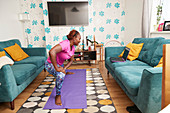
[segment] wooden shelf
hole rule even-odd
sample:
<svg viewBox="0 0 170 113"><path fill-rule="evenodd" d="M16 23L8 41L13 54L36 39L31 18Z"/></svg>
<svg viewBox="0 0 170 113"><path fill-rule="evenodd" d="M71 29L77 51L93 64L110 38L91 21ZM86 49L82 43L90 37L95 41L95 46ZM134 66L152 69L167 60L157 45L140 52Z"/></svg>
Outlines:
<svg viewBox="0 0 170 113"><path fill-rule="evenodd" d="M74 59L75 58L83 57L83 55L74 55Z"/></svg>
<svg viewBox="0 0 170 113"><path fill-rule="evenodd" d="M152 31L154 32L149 32L152 34L170 34L170 31Z"/></svg>
<svg viewBox="0 0 170 113"><path fill-rule="evenodd" d="M85 51L75 51L75 53L82 52L95 52L95 50L89 50Z"/></svg>

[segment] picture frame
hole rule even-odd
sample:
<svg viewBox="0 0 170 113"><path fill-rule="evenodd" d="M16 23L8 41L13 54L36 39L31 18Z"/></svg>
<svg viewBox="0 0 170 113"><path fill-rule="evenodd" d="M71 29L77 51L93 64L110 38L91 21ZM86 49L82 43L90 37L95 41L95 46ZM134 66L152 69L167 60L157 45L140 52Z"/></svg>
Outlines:
<svg viewBox="0 0 170 113"><path fill-rule="evenodd" d="M170 21L166 21L164 22L163 31L170 31Z"/></svg>
<svg viewBox="0 0 170 113"><path fill-rule="evenodd" d="M163 29L164 23L160 23L158 27L158 31L163 31Z"/></svg>

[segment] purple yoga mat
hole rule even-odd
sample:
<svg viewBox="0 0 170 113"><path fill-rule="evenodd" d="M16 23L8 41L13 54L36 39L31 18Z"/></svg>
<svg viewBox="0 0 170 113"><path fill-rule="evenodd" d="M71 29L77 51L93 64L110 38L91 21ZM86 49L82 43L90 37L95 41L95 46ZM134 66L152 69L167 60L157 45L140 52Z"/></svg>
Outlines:
<svg viewBox="0 0 170 113"><path fill-rule="evenodd" d="M66 75L65 77L61 91L61 94L62 106L57 106L55 103L56 88L54 86L54 88L46 104L43 109L64 109L62 108L76 109L87 108L86 91L86 69L71 69L73 70L68 70L66 71L73 72L75 73L72 75Z"/></svg>

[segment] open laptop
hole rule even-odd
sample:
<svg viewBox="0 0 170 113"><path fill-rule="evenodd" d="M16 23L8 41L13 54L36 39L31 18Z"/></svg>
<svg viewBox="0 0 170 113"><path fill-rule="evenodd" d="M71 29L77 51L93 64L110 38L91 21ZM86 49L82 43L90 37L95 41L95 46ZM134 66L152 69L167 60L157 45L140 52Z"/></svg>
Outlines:
<svg viewBox="0 0 170 113"><path fill-rule="evenodd" d="M121 57L110 57L110 60L112 63L117 62L125 62L127 59L127 57L130 51L130 48L126 47L125 47L124 51L125 49L123 56Z"/></svg>

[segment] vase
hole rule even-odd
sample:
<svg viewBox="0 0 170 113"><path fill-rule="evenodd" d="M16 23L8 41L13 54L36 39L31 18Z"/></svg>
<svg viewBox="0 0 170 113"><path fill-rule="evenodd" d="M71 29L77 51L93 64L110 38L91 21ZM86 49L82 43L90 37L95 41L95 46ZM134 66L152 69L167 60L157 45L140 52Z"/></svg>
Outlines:
<svg viewBox="0 0 170 113"><path fill-rule="evenodd" d="M154 26L154 31L158 31L158 26L160 25L157 24L155 25Z"/></svg>
<svg viewBox="0 0 170 113"><path fill-rule="evenodd" d="M91 46L91 50L94 50L94 46Z"/></svg>

